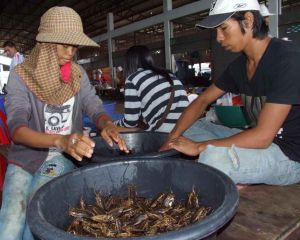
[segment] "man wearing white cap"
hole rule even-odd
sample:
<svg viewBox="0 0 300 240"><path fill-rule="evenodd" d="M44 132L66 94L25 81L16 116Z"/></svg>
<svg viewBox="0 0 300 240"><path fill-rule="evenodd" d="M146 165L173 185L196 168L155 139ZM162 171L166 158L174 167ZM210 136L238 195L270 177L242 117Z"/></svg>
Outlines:
<svg viewBox="0 0 300 240"><path fill-rule="evenodd" d="M217 40L223 48L232 52L241 53L241 55L229 65L222 75L183 112L163 149L172 148L189 155L194 156L200 154L199 162L215 167L227 174L237 183L246 184L262 184L285 185L300 182L300 78L300 70L299 66L300 58L300 49L291 43L275 38L269 38L268 33L268 27L260 13L260 7L257 0L218 0L213 3L208 17L196 25L197 27L210 28L215 28L217 32ZM246 111L252 123L252 127L247 130L232 129L222 126L213 124L203 119L198 120L207 107L226 92L241 94Z"/></svg>

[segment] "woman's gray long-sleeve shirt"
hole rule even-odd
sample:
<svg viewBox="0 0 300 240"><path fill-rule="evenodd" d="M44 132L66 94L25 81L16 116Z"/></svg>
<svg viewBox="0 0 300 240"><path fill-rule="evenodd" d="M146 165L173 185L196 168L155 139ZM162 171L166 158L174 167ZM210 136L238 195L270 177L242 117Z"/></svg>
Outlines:
<svg viewBox="0 0 300 240"><path fill-rule="evenodd" d="M14 135L17 129L23 126L26 126L33 130L44 133L45 125L44 110L45 103L41 102L27 87L18 74L13 69L10 74L7 86L7 91L8 93L5 99L5 106L7 117L7 122L12 140L14 140ZM91 118L94 123L97 123L98 119L105 114L102 102L96 94L94 89L91 85L85 71L81 67L82 77L80 91L75 95L75 99L72 120L72 133L78 132L82 133L82 111ZM47 157L49 149L34 148L26 146L22 144L17 144L12 141L8 156L8 162L20 166L25 170L33 174L37 171Z"/></svg>

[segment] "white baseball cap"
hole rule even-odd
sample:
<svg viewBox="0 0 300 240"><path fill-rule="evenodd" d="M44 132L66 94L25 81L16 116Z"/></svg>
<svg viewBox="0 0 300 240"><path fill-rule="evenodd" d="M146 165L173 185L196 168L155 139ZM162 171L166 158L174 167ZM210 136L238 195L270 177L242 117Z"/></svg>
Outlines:
<svg viewBox="0 0 300 240"><path fill-rule="evenodd" d="M268 9L265 4L261 3L263 4L260 4L260 12L263 17L265 17L275 15L274 13L270 13Z"/></svg>
<svg viewBox="0 0 300 240"><path fill-rule="evenodd" d="M235 12L242 11L253 10L260 11L260 6L257 0L217 0L212 3L209 14L209 16L200 22L196 24L196 27L211 28L213 28L217 27L232 16Z"/></svg>

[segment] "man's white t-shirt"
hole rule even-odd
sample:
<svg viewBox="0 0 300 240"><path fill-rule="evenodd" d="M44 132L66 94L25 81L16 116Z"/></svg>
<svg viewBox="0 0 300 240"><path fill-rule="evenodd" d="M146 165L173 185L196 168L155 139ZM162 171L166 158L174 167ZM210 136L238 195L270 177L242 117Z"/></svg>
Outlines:
<svg viewBox="0 0 300 240"><path fill-rule="evenodd" d="M17 52L12 59L10 66L10 70L11 70L17 65L23 62L24 60L24 59L23 55L18 52Z"/></svg>

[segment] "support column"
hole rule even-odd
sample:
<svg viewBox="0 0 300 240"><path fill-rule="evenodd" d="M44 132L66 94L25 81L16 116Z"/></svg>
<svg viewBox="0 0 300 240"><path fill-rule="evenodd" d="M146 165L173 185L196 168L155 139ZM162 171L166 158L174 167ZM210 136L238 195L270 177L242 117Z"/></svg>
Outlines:
<svg viewBox="0 0 300 240"><path fill-rule="evenodd" d="M113 39L112 40L112 36L111 32L114 31L114 17L112 12L109 12L107 16L107 21L108 37L107 42L108 40L108 57L109 62L110 74L112 81L112 87L115 88L116 88L117 84L116 83L116 77L115 79L116 73L113 64L113 53L115 50L115 43Z"/></svg>
<svg viewBox="0 0 300 240"><path fill-rule="evenodd" d="M164 34L165 58L165 67L170 70L172 69L171 52L170 41L171 35L171 31L173 34L173 24L171 24L169 18L167 18L167 13L172 10L172 0L163 0L163 14L165 15L164 22Z"/></svg>
<svg viewBox="0 0 300 240"><path fill-rule="evenodd" d="M270 21L269 25L270 33L273 37L279 37L278 22L278 16L281 15L281 0L270 0L268 3L268 8L271 13L275 13L275 15L271 16L270 17Z"/></svg>

